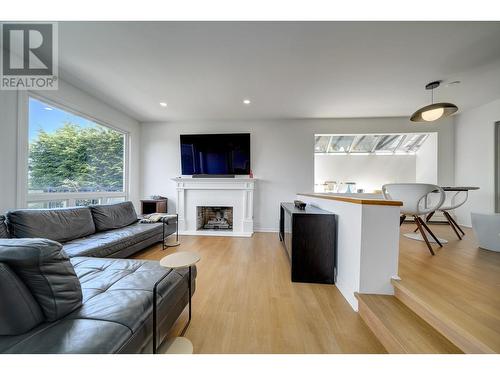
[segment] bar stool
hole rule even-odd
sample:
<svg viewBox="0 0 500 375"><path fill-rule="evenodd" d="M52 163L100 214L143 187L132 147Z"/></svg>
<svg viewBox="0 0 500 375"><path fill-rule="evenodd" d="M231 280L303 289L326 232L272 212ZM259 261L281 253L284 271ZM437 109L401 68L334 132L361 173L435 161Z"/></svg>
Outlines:
<svg viewBox="0 0 500 375"><path fill-rule="evenodd" d="M442 247L441 243L420 216L428 214L439 209L442 205L445 199L445 194L442 188L436 185L419 183L397 183L393 184L384 184L381 191L386 199L402 201L403 205L401 209L400 226L408 216L412 216L431 254L435 255L434 251L428 239L424 229L428 232L437 244ZM432 193L439 193L439 199L432 207L426 207L427 196Z"/></svg>

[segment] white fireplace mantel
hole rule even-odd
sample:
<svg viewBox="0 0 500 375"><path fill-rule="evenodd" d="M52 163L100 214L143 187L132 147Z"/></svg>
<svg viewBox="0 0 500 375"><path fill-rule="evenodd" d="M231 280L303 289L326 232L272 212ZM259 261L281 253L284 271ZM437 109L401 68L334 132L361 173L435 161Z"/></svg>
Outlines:
<svg viewBox="0 0 500 375"><path fill-rule="evenodd" d="M171 179L176 183L177 195L177 212L179 216L179 233L186 235L205 235L250 237L253 233L253 195L256 179L252 178L201 178L180 177ZM197 215L196 208L199 206L221 206L233 207L233 227L232 231L219 230L197 230Z"/></svg>

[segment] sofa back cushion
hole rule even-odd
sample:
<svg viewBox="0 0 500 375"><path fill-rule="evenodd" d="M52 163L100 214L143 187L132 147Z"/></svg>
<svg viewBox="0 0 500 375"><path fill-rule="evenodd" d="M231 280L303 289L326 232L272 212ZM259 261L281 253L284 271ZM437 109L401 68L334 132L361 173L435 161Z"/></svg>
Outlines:
<svg viewBox="0 0 500 375"><path fill-rule="evenodd" d="M40 306L47 321L56 321L82 305L82 292L80 282L69 259L63 250L61 244L47 239L1 239L0 244L0 262L6 263L19 277L25 284Z"/></svg>
<svg viewBox="0 0 500 375"><path fill-rule="evenodd" d="M7 213L7 221L11 237L16 238L45 238L60 242L64 242L90 235L96 232L90 209L87 207L76 207L78 208L58 209L25 209L12 211Z"/></svg>
<svg viewBox="0 0 500 375"><path fill-rule="evenodd" d="M0 263L0 335L18 335L27 332L44 321L45 319L40 307L27 287L6 263Z"/></svg>
<svg viewBox="0 0 500 375"><path fill-rule="evenodd" d="M90 207L92 214L96 230L101 231L122 228L138 221L136 212L132 202L128 201L122 203L106 205L95 205Z"/></svg>
<svg viewBox="0 0 500 375"><path fill-rule="evenodd" d="M7 225L5 219L6 219L5 216L1 215L0 216L0 238L9 238L8 230L7 229Z"/></svg>

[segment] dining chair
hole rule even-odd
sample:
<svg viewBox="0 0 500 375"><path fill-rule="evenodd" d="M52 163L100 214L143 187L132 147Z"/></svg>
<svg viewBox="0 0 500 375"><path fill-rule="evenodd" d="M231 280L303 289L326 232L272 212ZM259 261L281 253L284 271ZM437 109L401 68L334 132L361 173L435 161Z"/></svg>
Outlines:
<svg viewBox="0 0 500 375"><path fill-rule="evenodd" d="M441 207L437 211L442 212L448 223L452 228L460 240L461 240L465 233L456 222L451 215L449 211L453 210L463 205L467 201L468 197L468 191L451 191L448 193L455 192L451 198L445 190L445 200ZM432 218L436 211L433 211L428 214L424 222L429 222L431 218ZM419 231L417 226L414 231L415 232Z"/></svg>
<svg viewBox="0 0 500 375"><path fill-rule="evenodd" d="M467 201L468 197L468 191L458 191L449 198L451 199L446 199L442 206L437 211L441 211L456 234L460 241L465 234L465 233L456 222L450 214L449 211L453 210L463 205ZM461 237L460 232L462 235Z"/></svg>
<svg viewBox="0 0 500 375"><path fill-rule="evenodd" d="M428 232L437 244L442 247L441 243L420 216L426 215L439 209L442 205L445 199L445 194L442 188L436 185L420 183L396 183L392 184L387 184L383 185L382 190L385 199L395 200L403 202L401 209L400 226L408 216L412 216L431 254L435 255L434 251L428 239L424 229ZM427 204L427 198L430 193L435 193L439 194L438 200L429 207Z"/></svg>

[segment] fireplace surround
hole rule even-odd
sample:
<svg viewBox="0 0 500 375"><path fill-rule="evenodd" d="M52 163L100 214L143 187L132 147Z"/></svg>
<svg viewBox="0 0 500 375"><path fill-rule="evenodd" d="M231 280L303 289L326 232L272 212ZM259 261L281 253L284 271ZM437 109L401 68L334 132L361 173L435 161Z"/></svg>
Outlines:
<svg viewBox="0 0 500 375"><path fill-rule="evenodd" d="M179 234L184 235L232 236L249 237L253 235L253 195L257 179L247 177L225 178L202 178L180 177L172 179L176 184L177 196L177 212L179 216ZM222 223L212 222L216 226L200 228L200 216L199 207L226 208L232 208L232 219L231 228L225 227ZM229 216L227 211L225 220L229 222Z"/></svg>

